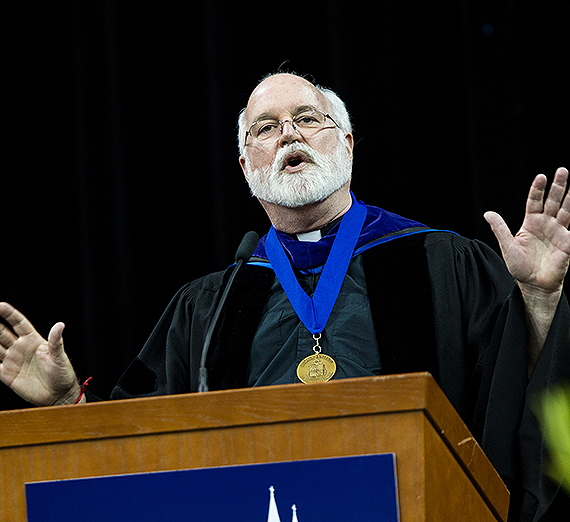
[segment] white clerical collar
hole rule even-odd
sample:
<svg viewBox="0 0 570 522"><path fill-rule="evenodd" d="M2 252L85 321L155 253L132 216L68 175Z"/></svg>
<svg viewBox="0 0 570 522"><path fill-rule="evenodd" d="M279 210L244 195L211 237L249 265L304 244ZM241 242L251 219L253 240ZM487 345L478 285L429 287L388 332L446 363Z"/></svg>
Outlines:
<svg viewBox="0 0 570 522"><path fill-rule="evenodd" d="M316 230L305 233L296 234L297 239L300 241L312 242L316 242L320 240L322 236L320 230Z"/></svg>

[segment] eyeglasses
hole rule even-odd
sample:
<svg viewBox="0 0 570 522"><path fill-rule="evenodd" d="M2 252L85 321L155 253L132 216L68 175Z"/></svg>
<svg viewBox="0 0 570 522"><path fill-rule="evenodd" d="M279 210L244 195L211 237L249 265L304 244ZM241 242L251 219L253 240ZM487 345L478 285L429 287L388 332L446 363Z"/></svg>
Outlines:
<svg viewBox="0 0 570 522"><path fill-rule="evenodd" d="M245 143L247 146L247 138L250 136L259 141L264 141L274 139L281 135L283 131L283 127L286 122L290 122L295 131L299 132L304 138L310 138L318 132L326 128L334 128L332 127L325 127L328 118L336 127L340 128L331 116L317 109L310 109L302 112L290 120L285 120L281 121L273 119L265 119L254 122L246 133L245 138Z"/></svg>

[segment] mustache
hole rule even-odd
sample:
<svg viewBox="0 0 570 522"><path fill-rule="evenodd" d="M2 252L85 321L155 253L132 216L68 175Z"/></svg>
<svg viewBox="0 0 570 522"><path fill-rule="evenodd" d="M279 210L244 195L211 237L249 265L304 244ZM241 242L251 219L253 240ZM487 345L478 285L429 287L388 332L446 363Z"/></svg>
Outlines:
<svg viewBox="0 0 570 522"><path fill-rule="evenodd" d="M317 166L321 165L319 154L306 144L298 142L294 142L287 145L278 151L272 165L272 169L274 173L281 172L283 169L287 156L294 153L299 152L303 153L305 156L307 161Z"/></svg>

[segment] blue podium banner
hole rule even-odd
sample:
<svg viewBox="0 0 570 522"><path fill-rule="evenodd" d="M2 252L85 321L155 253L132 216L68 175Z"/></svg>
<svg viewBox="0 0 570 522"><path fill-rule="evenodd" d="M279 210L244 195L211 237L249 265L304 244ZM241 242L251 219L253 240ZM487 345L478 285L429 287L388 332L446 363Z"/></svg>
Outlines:
<svg viewBox="0 0 570 522"><path fill-rule="evenodd" d="M394 454L373 455L198 469L31 483L26 484L28 522L116 522L155 522L159 521L210 522L351 522L355 521L378 522L398 522L397 486Z"/></svg>

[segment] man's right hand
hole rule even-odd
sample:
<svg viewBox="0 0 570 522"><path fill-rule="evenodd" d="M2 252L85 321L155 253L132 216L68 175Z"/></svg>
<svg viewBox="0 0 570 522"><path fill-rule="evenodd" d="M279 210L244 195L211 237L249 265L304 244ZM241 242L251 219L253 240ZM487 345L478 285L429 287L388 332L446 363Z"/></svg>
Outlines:
<svg viewBox="0 0 570 522"><path fill-rule="evenodd" d="M10 327L0 323L0 380L10 387L13 391L29 402L39 406L74 403L79 397L81 392L74 370L64 350L62 335L65 324L60 322L54 325L49 334L47 341L40 336L24 315L7 303L0 303L0 315Z"/></svg>

